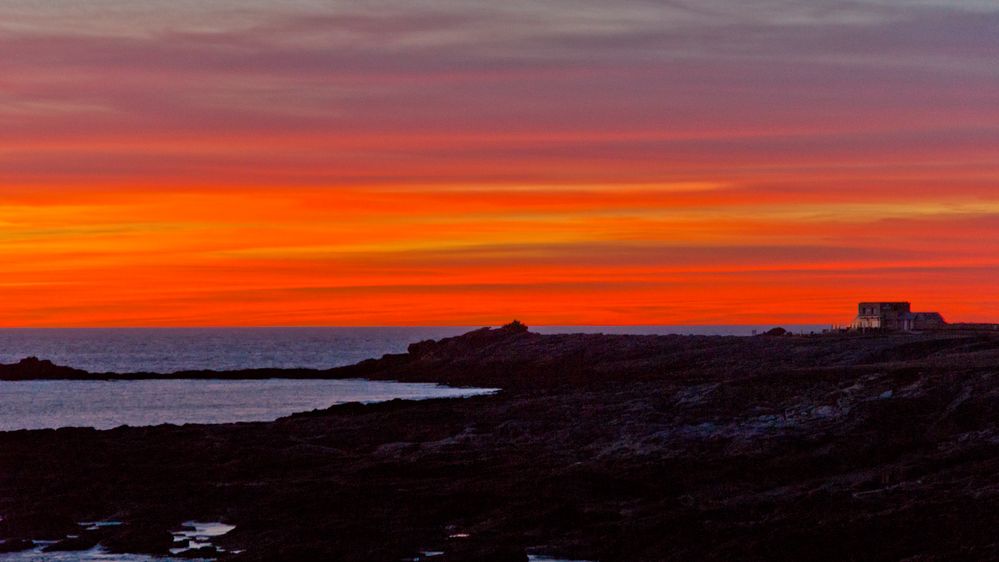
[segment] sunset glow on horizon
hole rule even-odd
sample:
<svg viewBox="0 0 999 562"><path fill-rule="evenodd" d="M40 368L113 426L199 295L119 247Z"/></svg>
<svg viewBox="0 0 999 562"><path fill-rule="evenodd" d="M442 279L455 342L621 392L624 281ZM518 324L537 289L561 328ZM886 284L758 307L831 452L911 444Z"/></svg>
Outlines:
<svg viewBox="0 0 999 562"><path fill-rule="evenodd" d="M207 3L148 0L6 0L0 11L0 327L141 326L496 325L518 318L531 325L848 323L861 300L909 300L918 310L938 310L951 321L999 321L999 5L981 0L765 1L752 6L734 0L658 3L569 0L491 3L454 0L356 2L229 0Z"/></svg>

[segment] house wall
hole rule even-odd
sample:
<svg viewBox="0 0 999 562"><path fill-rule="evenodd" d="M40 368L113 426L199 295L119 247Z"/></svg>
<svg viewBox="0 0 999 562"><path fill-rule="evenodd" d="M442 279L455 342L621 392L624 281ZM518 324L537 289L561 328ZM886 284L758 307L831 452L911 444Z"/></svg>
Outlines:
<svg viewBox="0 0 999 562"><path fill-rule="evenodd" d="M933 312L912 312L910 302L863 302L858 304L858 314L851 325L852 329L879 329L889 331L905 331L938 329L946 327L947 323L939 313Z"/></svg>
<svg viewBox="0 0 999 562"><path fill-rule="evenodd" d="M881 316L875 316L865 315L856 317L850 327L854 329L881 329Z"/></svg>

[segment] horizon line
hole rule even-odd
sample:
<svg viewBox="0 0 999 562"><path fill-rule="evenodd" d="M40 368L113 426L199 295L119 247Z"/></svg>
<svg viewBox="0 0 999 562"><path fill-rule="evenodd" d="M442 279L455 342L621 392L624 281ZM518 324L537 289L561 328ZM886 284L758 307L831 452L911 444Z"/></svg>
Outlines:
<svg viewBox="0 0 999 562"><path fill-rule="evenodd" d="M150 325L79 326L0 326L0 330L105 330L124 329L147 330L170 329L374 329L397 328L460 328L464 329L497 328L510 324L510 322L502 324L434 324L338 325L175 325L154 326ZM595 327L620 328L637 327L750 327L773 326L836 326L838 323L822 322L768 322L766 323L748 323L702 324L698 323L630 324L565 324L551 323L525 324L530 328Z"/></svg>

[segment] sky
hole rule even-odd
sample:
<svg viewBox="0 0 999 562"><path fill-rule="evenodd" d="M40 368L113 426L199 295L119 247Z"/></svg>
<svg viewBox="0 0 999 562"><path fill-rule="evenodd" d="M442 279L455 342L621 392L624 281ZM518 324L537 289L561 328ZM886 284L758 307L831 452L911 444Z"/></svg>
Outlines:
<svg viewBox="0 0 999 562"><path fill-rule="evenodd" d="M704 324L849 323L860 300L910 300L916 310L940 310L949 321L999 321L999 5L993 0L522 0L323 0L0 0L0 326L496 325L517 318L529 324Z"/></svg>

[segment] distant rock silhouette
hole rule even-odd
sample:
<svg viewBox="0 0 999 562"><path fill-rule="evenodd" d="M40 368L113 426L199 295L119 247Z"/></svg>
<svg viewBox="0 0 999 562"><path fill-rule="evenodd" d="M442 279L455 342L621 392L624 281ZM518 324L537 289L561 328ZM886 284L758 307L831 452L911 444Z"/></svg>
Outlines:
<svg viewBox="0 0 999 562"><path fill-rule="evenodd" d="M515 319L510 323L500 328L500 330L512 333L524 333L529 331L528 326Z"/></svg>
<svg viewBox="0 0 999 562"><path fill-rule="evenodd" d="M90 375L85 371L56 365L48 360L42 360L36 357L29 357L11 365L0 365L0 380L60 379L75 379L86 378Z"/></svg>
<svg viewBox="0 0 999 562"><path fill-rule="evenodd" d="M503 342L510 338L530 333L528 327L519 321L516 320L497 329L486 327L475 330L462 335L437 341L433 340L426 340L409 345L407 351L411 357L421 359L430 359L439 357L442 352L446 352L449 357L462 350L480 349L491 344Z"/></svg>

